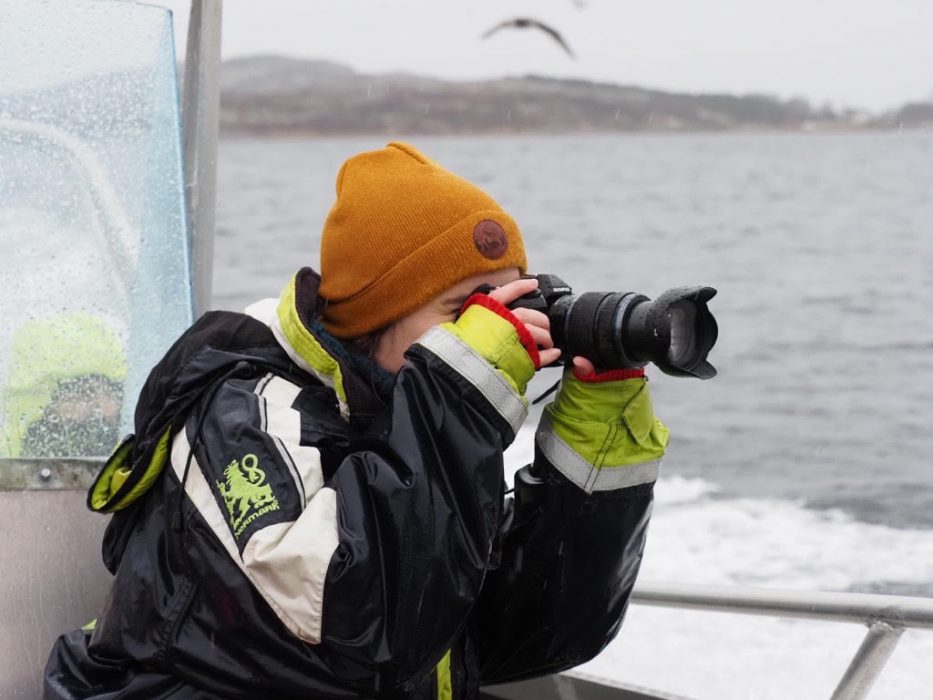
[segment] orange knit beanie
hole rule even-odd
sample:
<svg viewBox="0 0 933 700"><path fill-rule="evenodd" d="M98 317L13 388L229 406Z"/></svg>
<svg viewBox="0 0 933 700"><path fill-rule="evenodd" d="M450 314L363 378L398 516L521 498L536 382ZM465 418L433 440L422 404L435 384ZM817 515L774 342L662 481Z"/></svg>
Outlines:
<svg viewBox="0 0 933 700"><path fill-rule="evenodd" d="M523 273L527 265L522 239L516 223L491 197L471 183L447 171L408 144L393 142L383 149L359 154L344 162L336 180L337 199L326 220L321 239L321 296L325 301L322 320L327 331L339 338L355 338L387 325L419 307L463 279L487 271L516 267Z"/></svg>

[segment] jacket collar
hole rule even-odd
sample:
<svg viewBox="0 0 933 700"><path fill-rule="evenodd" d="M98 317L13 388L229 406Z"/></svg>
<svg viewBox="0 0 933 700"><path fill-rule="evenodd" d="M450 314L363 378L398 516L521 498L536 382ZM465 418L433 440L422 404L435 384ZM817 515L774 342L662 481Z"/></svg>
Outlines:
<svg viewBox="0 0 933 700"><path fill-rule="evenodd" d="M357 374L346 360L328 349L326 344L309 325L307 319L317 316L321 312L322 302L318 295L320 276L310 268L306 267L299 270L282 292L277 302L268 300L252 305L245 312L267 323L279 344L296 365L316 378L334 391L341 416L350 422L366 424L385 407L365 380Z"/></svg>

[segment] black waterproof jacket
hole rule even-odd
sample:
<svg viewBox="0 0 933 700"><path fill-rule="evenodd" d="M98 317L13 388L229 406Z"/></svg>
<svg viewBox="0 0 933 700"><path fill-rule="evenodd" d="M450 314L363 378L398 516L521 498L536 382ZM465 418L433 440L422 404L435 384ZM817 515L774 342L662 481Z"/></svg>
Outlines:
<svg viewBox="0 0 933 700"><path fill-rule="evenodd" d="M560 671L589 660L615 636L623 617L642 555L657 461L604 468L543 422L533 465L519 472L514 500L504 494L503 455L524 417L524 399L496 367L450 330L436 327L410 349L389 406L383 406L369 386L315 337L300 314L315 305L318 277L305 268L277 302L254 305L247 313L209 312L181 337L151 373L136 408L136 437L119 447L88 496L92 509L114 513L103 546L104 562L116 578L95 627L63 635L55 645L45 675L46 698L473 698L480 686ZM641 445L661 441L653 413L646 429L630 429Z"/></svg>

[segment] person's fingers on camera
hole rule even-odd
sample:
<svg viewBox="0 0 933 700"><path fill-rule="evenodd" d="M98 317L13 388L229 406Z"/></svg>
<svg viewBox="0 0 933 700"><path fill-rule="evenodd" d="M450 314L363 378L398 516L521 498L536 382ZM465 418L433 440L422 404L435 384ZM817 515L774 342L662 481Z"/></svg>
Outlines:
<svg viewBox="0 0 933 700"><path fill-rule="evenodd" d="M542 367L548 366L559 359L561 352L559 348L550 348L539 351L540 365Z"/></svg>
<svg viewBox="0 0 933 700"><path fill-rule="evenodd" d="M525 324L525 326L531 335L535 343L539 350L549 349L553 347L553 341L550 334L547 330L534 326Z"/></svg>
<svg viewBox="0 0 933 700"><path fill-rule="evenodd" d="M551 348L554 344L549 329L549 324L545 315L538 312L526 309L516 309L512 312L518 320L526 327L531 334L537 345L542 348ZM542 325L541 320L543 318L546 325Z"/></svg>
<svg viewBox="0 0 933 700"><path fill-rule="evenodd" d="M550 321L547 315L539 311L520 307L512 310L512 313L523 323L527 326L535 326L549 331L550 327Z"/></svg>
<svg viewBox="0 0 933 700"><path fill-rule="evenodd" d="M501 286L489 292L489 296L502 304L506 306L520 297L534 291L538 288L538 280L534 278L522 278Z"/></svg>
<svg viewBox="0 0 933 700"><path fill-rule="evenodd" d="M526 328L539 348L539 356L542 366L552 363L558 359L561 352L553 347L553 340L549 331L550 322L546 314L530 309L518 308L511 311ZM489 296L503 304L507 305L524 295L534 291L538 288L538 280L533 278L515 280L490 292Z"/></svg>
<svg viewBox="0 0 933 700"><path fill-rule="evenodd" d="M591 375L596 373L595 365L589 360L581 356L575 356L572 361L574 369L577 373L586 376Z"/></svg>

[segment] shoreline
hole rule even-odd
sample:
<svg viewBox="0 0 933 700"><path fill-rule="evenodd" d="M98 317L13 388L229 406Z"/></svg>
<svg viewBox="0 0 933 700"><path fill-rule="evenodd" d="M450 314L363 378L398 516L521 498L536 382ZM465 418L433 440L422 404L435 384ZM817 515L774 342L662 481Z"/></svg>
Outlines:
<svg viewBox="0 0 933 700"><path fill-rule="evenodd" d="M219 138L224 141L268 140L273 141L367 138L440 138L463 139L478 138L568 137L641 136L710 136L779 135L872 134L933 133L933 125L888 126L834 125L811 128L771 128L764 126L727 129L630 129L608 130L493 130L459 131L323 131L308 129L273 129L265 130L221 129Z"/></svg>

